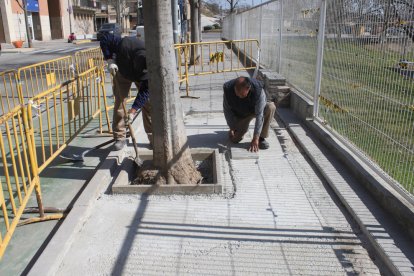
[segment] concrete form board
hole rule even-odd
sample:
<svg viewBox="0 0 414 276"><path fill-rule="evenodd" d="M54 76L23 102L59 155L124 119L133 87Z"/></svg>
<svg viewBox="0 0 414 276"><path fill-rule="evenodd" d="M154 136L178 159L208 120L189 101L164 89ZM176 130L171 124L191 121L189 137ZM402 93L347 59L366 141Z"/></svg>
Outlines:
<svg viewBox="0 0 414 276"><path fill-rule="evenodd" d="M192 149L191 152L194 160L203 160L209 157L212 157L212 165L213 183L205 184L193 184L159 185L131 185L133 172L136 168L135 167L134 161L129 158L124 159L121 166L122 169L112 185L112 192L116 194L157 194L161 195L176 194L184 195L197 194L218 194L222 193L221 176L221 169L220 160L218 157L218 150L204 149ZM149 160L153 153L149 155L140 154L140 157L145 160Z"/></svg>

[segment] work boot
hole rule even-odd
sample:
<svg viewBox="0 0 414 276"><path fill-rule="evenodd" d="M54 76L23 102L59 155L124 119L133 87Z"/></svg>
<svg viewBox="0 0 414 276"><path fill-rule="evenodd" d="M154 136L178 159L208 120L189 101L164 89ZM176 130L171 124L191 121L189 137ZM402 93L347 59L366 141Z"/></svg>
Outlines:
<svg viewBox="0 0 414 276"><path fill-rule="evenodd" d="M113 145L113 149L116 151L118 151L124 148L126 144L126 139L119 139L121 140L116 140L114 144Z"/></svg>
<svg viewBox="0 0 414 276"><path fill-rule="evenodd" d="M264 138L260 137L259 140L259 149L260 149L264 150L269 148L269 144Z"/></svg>

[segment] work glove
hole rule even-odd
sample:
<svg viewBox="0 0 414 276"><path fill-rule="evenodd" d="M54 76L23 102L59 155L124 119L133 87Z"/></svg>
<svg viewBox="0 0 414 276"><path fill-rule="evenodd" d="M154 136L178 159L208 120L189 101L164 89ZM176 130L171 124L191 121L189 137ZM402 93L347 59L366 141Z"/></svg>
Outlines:
<svg viewBox="0 0 414 276"><path fill-rule="evenodd" d="M108 69L109 73L113 76L115 76L118 70L118 66L114 63L112 59L108 60Z"/></svg>

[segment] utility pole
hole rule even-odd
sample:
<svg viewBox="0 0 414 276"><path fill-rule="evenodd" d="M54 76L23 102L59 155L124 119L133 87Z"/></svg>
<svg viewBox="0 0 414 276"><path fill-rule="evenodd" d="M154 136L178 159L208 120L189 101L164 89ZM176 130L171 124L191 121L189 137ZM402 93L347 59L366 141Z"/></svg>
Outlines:
<svg viewBox="0 0 414 276"><path fill-rule="evenodd" d="M32 43L32 39L31 39L29 31L30 31L28 22L27 5L27 0L22 0L23 7L22 7L23 9L25 21L26 33L28 41L28 48L32 48L33 47Z"/></svg>
<svg viewBox="0 0 414 276"><path fill-rule="evenodd" d="M117 19L116 20L118 24L121 24L120 15L121 11L120 10L120 0L116 0L116 10L117 14L116 15Z"/></svg>
<svg viewBox="0 0 414 276"><path fill-rule="evenodd" d="M171 1L172 9L172 14L173 32L174 44L177 44L179 39L178 40L179 35L178 24L178 0L173 0Z"/></svg>
<svg viewBox="0 0 414 276"><path fill-rule="evenodd" d="M191 42L195 43L199 42L200 35L199 35L198 14L199 0L190 0L191 24ZM195 65L198 54L198 47L192 47L190 55L190 64Z"/></svg>
<svg viewBox="0 0 414 276"><path fill-rule="evenodd" d="M71 22L72 7L70 1L71 0L68 0L68 5L69 21L70 33L71 35L73 31L72 28L72 20Z"/></svg>

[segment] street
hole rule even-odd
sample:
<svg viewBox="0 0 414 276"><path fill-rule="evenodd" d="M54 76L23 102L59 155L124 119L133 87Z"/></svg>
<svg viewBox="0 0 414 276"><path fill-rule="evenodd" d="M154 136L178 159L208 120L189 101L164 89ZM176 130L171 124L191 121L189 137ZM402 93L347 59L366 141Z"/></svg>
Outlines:
<svg viewBox="0 0 414 276"><path fill-rule="evenodd" d="M61 40L44 41L34 41L34 51L27 51L20 53L10 52L6 52L11 49L3 48L0 57L0 72L8 70L17 69L24 66L41 62L54 59L65 56L72 55L76 52L93 47L99 47L99 41L94 41L87 43L81 44L77 44L67 43L66 39L59 39ZM203 39L212 40L220 40L220 33L216 33L203 33L202 35Z"/></svg>
<svg viewBox="0 0 414 276"><path fill-rule="evenodd" d="M95 41L81 44L77 44L67 43L66 39L61 39L59 40L55 40L44 42L40 41L34 42L34 48L32 51L28 51L20 53L9 52L7 51L11 49L3 48L0 57L0 72L8 70L17 69L24 66L41 62L54 59L61 57L70 55L74 55L75 52L93 47L99 46L99 42Z"/></svg>

